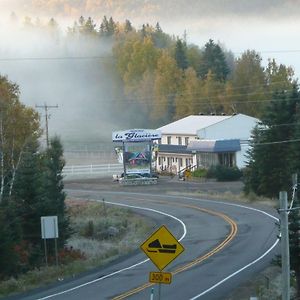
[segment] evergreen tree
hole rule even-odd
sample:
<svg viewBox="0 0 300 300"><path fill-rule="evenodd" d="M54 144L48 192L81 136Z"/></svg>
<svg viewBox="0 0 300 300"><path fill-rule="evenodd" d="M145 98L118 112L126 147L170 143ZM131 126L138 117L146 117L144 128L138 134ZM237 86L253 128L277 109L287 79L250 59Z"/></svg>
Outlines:
<svg viewBox="0 0 300 300"><path fill-rule="evenodd" d="M173 40L165 33L163 31L158 21L153 32L151 32L151 34L154 44L157 48L170 48L173 44Z"/></svg>
<svg viewBox="0 0 300 300"><path fill-rule="evenodd" d="M125 24L125 25L124 29L125 33L129 33L129 32L133 31L133 29L132 25L130 21L126 19Z"/></svg>
<svg viewBox="0 0 300 300"><path fill-rule="evenodd" d="M22 254L20 250L21 238L20 229L21 231L21 225L19 221L18 216L11 202L7 203L1 203L0 206L0 264L0 280L6 279L11 276L17 276L19 272L24 271L24 270L21 266L26 260Z"/></svg>
<svg viewBox="0 0 300 300"><path fill-rule="evenodd" d="M107 17L105 16L104 15L103 20L100 26L100 34L102 34L104 36L108 36L108 26L109 28Z"/></svg>
<svg viewBox="0 0 300 300"><path fill-rule="evenodd" d="M41 244L40 217L44 214L40 204L43 190L41 184L42 173L41 172L41 163L40 154L38 150L39 146L36 141L32 141L26 145L24 152L22 161L16 175L16 180L12 196L14 205L21 224L22 232L22 237L23 245L19 246L22 251L27 253L28 264L32 267L38 266L42 263L43 257L43 252Z"/></svg>
<svg viewBox="0 0 300 300"><path fill-rule="evenodd" d="M294 120L297 104L299 101L299 93L296 88L292 91L285 91L277 92L273 97L273 101L266 110L262 118L262 127L255 130L254 134L253 147L249 156L249 160L247 168L245 190L248 193L252 191L259 195L271 197L277 197L280 190L289 190L290 184L290 178L292 171L294 158L291 150L292 144L285 142L293 139L294 131L293 126L284 126L284 124L289 124Z"/></svg>
<svg viewBox="0 0 300 300"><path fill-rule="evenodd" d="M84 34L86 36L96 36L97 32L95 28L96 28L96 25L90 16L86 21L82 27L82 30L81 28L82 34Z"/></svg>
<svg viewBox="0 0 300 300"><path fill-rule="evenodd" d="M163 32L161 27L159 23L160 22L157 22L155 28L155 32L158 33L162 33Z"/></svg>
<svg viewBox="0 0 300 300"><path fill-rule="evenodd" d="M182 39L178 39L176 43L175 50L175 59L177 63L178 68L182 69L183 70L187 69L188 65L187 56L186 54L187 48L185 43L180 40Z"/></svg>
<svg viewBox="0 0 300 300"><path fill-rule="evenodd" d="M100 36L107 37L108 37L112 36L115 32L116 28L116 24L111 16L108 21L106 16L104 16L102 22L100 26Z"/></svg>
<svg viewBox="0 0 300 300"><path fill-rule="evenodd" d="M142 26L141 32L142 38L146 37L147 35L146 25L144 23Z"/></svg>
<svg viewBox="0 0 300 300"><path fill-rule="evenodd" d="M79 25L79 26L83 27L85 24L85 18L82 16L80 16L78 21Z"/></svg>
<svg viewBox="0 0 300 300"><path fill-rule="evenodd" d="M203 56L203 63L202 61L201 67L200 74L202 78L205 78L210 70L216 76L217 80L221 81L225 81L227 76L229 72L229 69L227 65L224 53L219 45L215 44L213 40L210 39L208 43L205 44L205 46Z"/></svg>
<svg viewBox="0 0 300 300"><path fill-rule="evenodd" d="M108 36L110 36L114 35L114 34L116 30L116 24L113 19L114 18L110 17L108 23L108 32L107 30Z"/></svg>
<svg viewBox="0 0 300 300"><path fill-rule="evenodd" d="M50 147L46 151L45 155L43 159L44 163L44 166L42 178L42 186L43 190L42 201L40 202L41 208L40 208L45 214L50 215L54 215L58 216L59 238L59 243L60 247L64 246L71 233L68 215L67 216L65 201L66 195L64 191L63 177L62 173L65 162L63 156L63 149L60 141L58 137L56 137L50 140Z"/></svg>

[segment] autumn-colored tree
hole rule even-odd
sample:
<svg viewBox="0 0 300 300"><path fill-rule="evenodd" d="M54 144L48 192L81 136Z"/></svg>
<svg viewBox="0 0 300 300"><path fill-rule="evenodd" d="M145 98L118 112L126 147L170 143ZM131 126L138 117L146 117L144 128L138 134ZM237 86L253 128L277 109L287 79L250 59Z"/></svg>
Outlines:
<svg viewBox="0 0 300 300"><path fill-rule="evenodd" d="M198 96L199 98L200 81L197 76L196 72L193 68L189 68L184 71L184 75L182 81L181 87L178 91L175 101L175 119L179 119L189 115L198 114L197 101Z"/></svg>
<svg viewBox="0 0 300 300"><path fill-rule="evenodd" d="M203 62L203 54L199 48L200 47L193 45L189 45L191 46L187 46L186 52L187 62L188 60L188 65L194 69L199 77L200 77L201 71L201 66Z"/></svg>
<svg viewBox="0 0 300 300"><path fill-rule="evenodd" d="M280 64L278 65L275 59L270 59L267 66L265 70L267 85L267 92L269 95L278 91L283 90L289 90L293 89L296 82L294 78L294 70L290 67L284 66L286 65Z"/></svg>
<svg viewBox="0 0 300 300"><path fill-rule="evenodd" d="M9 81L6 77L0 76L0 150L1 154L0 159L0 203L4 197L10 197L14 183L15 175L23 155L24 148L27 144L29 142L38 138L40 134L39 123L39 118L37 113L33 109L25 107L19 100L19 89L17 85Z"/></svg>
<svg viewBox="0 0 300 300"><path fill-rule="evenodd" d="M233 93L226 96L232 101L232 106L237 113L244 113L253 116L260 117L261 115L263 102L266 98L265 92L266 90L266 78L265 74L264 69L261 63L262 59L260 55L254 51L248 50L242 54L240 58L237 59L232 81L230 81L232 87L228 90Z"/></svg>
<svg viewBox="0 0 300 300"><path fill-rule="evenodd" d="M178 91L178 87L181 85L182 75L182 71L178 67L175 59L169 55L167 51L164 50L157 63L157 67L155 71L155 79L154 88L155 92L154 107L152 113L152 119L162 122L167 122L174 119L175 115L175 99Z"/></svg>
<svg viewBox="0 0 300 300"><path fill-rule="evenodd" d="M224 94L225 87L224 83L217 80L215 74L209 71L205 79L200 81L200 90L198 96L196 100L196 107L199 112L206 114L218 114L223 113L227 111L227 107L226 98Z"/></svg>

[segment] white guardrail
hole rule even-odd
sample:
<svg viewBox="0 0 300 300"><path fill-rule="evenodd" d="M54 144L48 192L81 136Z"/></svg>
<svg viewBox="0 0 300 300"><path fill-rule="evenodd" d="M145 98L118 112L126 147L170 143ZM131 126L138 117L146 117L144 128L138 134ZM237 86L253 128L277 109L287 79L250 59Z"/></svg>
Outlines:
<svg viewBox="0 0 300 300"><path fill-rule="evenodd" d="M124 172L123 171L123 164L106 164L96 165L90 164L92 165L77 165L65 166L63 170L63 174L65 178L74 177L78 177L76 178L83 177L106 177L111 176L115 174L119 175Z"/></svg>

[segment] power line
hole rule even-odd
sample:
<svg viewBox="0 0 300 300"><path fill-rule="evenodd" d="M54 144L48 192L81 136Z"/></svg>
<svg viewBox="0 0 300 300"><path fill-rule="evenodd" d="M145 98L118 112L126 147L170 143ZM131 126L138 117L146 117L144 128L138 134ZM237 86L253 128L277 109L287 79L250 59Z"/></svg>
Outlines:
<svg viewBox="0 0 300 300"><path fill-rule="evenodd" d="M278 144L291 143L296 142L300 142L300 139L295 139L291 140L285 140L273 142L258 143L254 143L253 146L269 145Z"/></svg>
<svg viewBox="0 0 300 300"><path fill-rule="evenodd" d="M288 49L284 50L284 49L282 50L266 50L258 51L256 52L265 54L269 53L299 53L300 51L300 49Z"/></svg>
<svg viewBox="0 0 300 300"><path fill-rule="evenodd" d="M205 97L201 98L195 99L187 103L189 104L193 104L196 106L208 104L206 105L222 105L239 104L260 103L271 102L292 101L300 101L300 99L288 99L284 98L270 99L250 100L230 101L221 101L223 100L218 101L214 100L215 101L209 101L209 97ZM111 99L111 101L119 101L120 103L124 102L127 103L132 102L137 103L142 105L153 106L159 106L163 104L167 104L168 100L167 99L169 95L165 95L165 101L158 101L150 103L146 101L154 100L158 99L153 97L139 99L139 98L124 99L119 98ZM206 99L206 101L198 101L198 99ZM218 97L213 97L214 99ZM185 105L185 103L182 104Z"/></svg>

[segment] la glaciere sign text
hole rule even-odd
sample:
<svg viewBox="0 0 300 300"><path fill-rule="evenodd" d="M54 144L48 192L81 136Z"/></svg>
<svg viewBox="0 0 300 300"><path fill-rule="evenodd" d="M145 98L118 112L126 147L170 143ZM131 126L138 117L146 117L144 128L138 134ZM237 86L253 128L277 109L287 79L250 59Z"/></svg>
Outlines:
<svg viewBox="0 0 300 300"><path fill-rule="evenodd" d="M117 142L132 141L132 142L137 141L148 141L152 140L161 139L161 132L156 130L134 129L129 130L113 132L112 134L112 138L113 142Z"/></svg>

